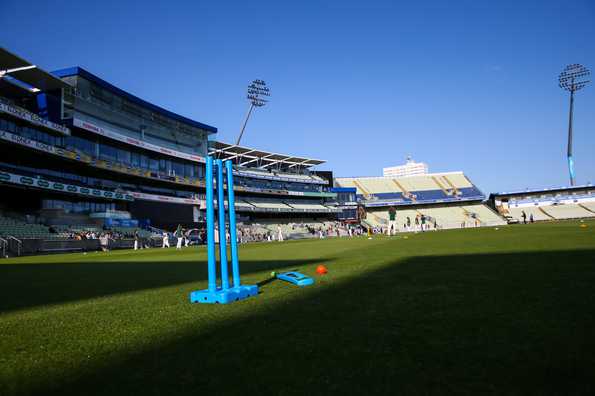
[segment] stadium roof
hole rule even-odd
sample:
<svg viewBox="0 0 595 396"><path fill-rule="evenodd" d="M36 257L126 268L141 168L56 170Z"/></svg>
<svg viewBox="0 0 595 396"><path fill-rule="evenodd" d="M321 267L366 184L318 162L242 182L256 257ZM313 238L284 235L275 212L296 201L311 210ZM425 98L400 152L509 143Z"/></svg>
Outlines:
<svg viewBox="0 0 595 396"><path fill-rule="evenodd" d="M209 153L219 159L230 159L236 164L240 166L248 166L257 168L266 169L274 165L286 168L307 168L325 163L327 161L276 153L215 141L209 142Z"/></svg>
<svg viewBox="0 0 595 396"><path fill-rule="evenodd" d="M595 189L595 185L587 184L586 185L572 186L567 187L565 186L553 188L535 189L529 189L517 191L507 192L491 193L489 198L496 197L501 197L521 195L529 194L544 193L548 193L566 191L572 191L588 189Z"/></svg>
<svg viewBox="0 0 595 396"><path fill-rule="evenodd" d="M146 101L115 86L80 67L72 67L51 72L55 75L61 78L73 76L79 76L88 80L96 84L110 92L118 96L120 96L140 106L151 110L164 116L189 125L195 127L205 130L210 133L217 133L217 128L188 118L170 111Z"/></svg>
<svg viewBox="0 0 595 396"><path fill-rule="evenodd" d="M1 47L0 48L0 77L15 84L20 86L33 93L50 91L68 87L69 85L50 73L25 60Z"/></svg>

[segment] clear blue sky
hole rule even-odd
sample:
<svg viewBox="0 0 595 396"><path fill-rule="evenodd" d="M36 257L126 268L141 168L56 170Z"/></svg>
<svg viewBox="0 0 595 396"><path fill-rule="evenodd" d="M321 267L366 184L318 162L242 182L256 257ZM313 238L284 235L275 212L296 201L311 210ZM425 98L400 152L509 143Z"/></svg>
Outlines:
<svg viewBox="0 0 595 396"><path fill-rule="evenodd" d="M595 70L595 7L593 1L426 1L422 2L370 1L231 2L217 1L110 2L19 1L3 0L0 17L1 45L48 70L78 65L132 93L178 113L218 127L220 140L231 142L236 138L247 107L244 88L254 78L266 79L272 90L272 102L254 114L242 142L248 146L329 160L321 169L332 169L337 176L381 175L381 167L400 164L407 155L428 163L432 172L462 170L485 192L567 185L566 148L568 96L557 87L557 76L567 63L581 63ZM575 154L577 183L595 182L595 85L580 91L575 104Z"/></svg>

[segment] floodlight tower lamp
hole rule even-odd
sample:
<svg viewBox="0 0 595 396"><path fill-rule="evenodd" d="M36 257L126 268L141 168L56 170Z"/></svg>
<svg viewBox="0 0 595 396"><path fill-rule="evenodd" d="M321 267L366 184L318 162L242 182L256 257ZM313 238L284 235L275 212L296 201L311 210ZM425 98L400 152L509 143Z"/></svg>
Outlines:
<svg viewBox="0 0 595 396"><path fill-rule="evenodd" d="M239 145L242 137L249 118L251 114L254 107L261 107L268 103L267 97L270 97L270 93L269 89L266 85L265 81L259 79L255 79L248 87L247 92L247 99L249 100L250 104L248 112L245 118L238 138L235 145Z"/></svg>
<svg viewBox="0 0 595 396"><path fill-rule="evenodd" d="M567 156L571 187L575 185L575 181L574 162L572 154L572 150L573 136L572 132L573 120L573 115L574 93L579 90L585 87L591 81L587 78L590 76L590 70L584 66L579 64L571 64L566 67L559 76L559 87L570 92L570 103L569 118L568 137Z"/></svg>

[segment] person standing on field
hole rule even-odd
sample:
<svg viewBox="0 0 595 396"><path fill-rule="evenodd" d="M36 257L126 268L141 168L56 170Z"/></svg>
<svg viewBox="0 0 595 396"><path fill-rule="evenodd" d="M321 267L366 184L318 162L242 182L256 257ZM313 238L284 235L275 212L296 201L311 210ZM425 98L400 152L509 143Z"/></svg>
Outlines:
<svg viewBox="0 0 595 396"><path fill-rule="evenodd" d="M524 210L523 209L521 216L523 220L523 223L526 224L527 224L527 216Z"/></svg>
<svg viewBox="0 0 595 396"><path fill-rule="evenodd" d="M183 235L181 224L180 226L179 224L174 235L177 239L176 244L176 248L177 250L181 249L182 245L182 241Z"/></svg>
<svg viewBox="0 0 595 396"><path fill-rule="evenodd" d="M190 231L188 230L183 230L183 232L184 246L187 247L189 246L190 238Z"/></svg>
<svg viewBox="0 0 595 396"><path fill-rule="evenodd" d="M140 241L139 231L137 230L135 230L134 237L134 250L138 250L139 248L139 239Z"/></svg>
<svg viewBox="0 0 595 396"><path fill-rule="evenodd" d="M396 220L397 212L395 207L391 206L388 211L389 213L389 223L388 236L396 234L396 227L397 229Z"/></svg>

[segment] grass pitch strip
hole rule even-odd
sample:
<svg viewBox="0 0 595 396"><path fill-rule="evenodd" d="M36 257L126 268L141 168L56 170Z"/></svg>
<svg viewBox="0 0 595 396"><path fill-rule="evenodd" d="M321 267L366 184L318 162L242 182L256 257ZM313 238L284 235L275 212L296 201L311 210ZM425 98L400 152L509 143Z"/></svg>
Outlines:
<svg viewBox="0 0 595 396"><path fill-rule="evenodd" d="M388 237L294 241L245 245L239 250L243 283L256 283L267 279L270 272L296 269L317 279L315 285L301 289L282 282L266 283L258 297L229 305L190 305L188 292L206 287L206 255L203 247L180 251L159 249L29 257L0 260L0 395L35 394L148 394L282 394L591 394L595 393L595 222L563 222L413 234ZM315 276L316 265L325 264L330 272L324 276Z"/></svg>

